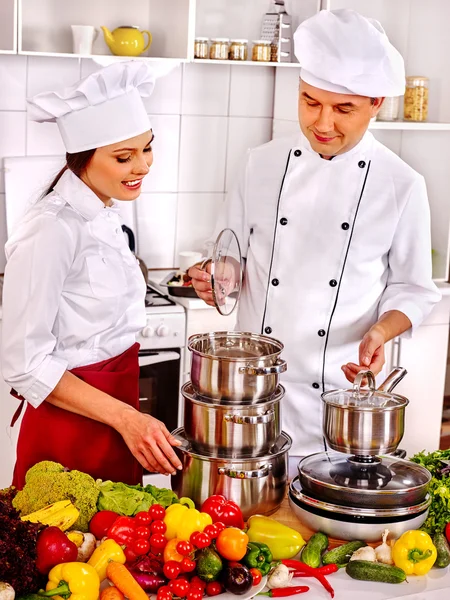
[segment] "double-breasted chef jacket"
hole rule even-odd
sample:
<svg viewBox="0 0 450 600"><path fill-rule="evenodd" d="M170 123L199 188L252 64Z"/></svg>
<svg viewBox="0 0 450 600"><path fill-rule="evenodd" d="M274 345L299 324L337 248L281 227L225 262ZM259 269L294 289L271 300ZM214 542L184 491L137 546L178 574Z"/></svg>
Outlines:
<svg viewBox="0 0 450 600"><path fill-rule="evenodd" d="M103 361L120 355L135 344L137 332L145 325L145 282L136 260L127 244L121 228L119 205L115 200L109 208L71 171L67 170L56 185L54 191L33 205L10 237L5 247L7 259L3 296L2 369L5 380L33 406L37 408L53 390L65 371Z"/></svg>
<svg viewBox="0 0 450 600"><path fill-rule="evenodd" d="M236 329L270 335L284 343L283 358L287 361L288 369L281 379L287 391L282 403L283 428L294 438L291 454L300 456L324 450L326 445L322 435L322 410L321 393L330 389L350 387L340 367L349 361L358 362L358 347L364 335L383 313L398 309L409 318L414 328L420 324L441 296L432 280L431 263L430 215L424 178L374 138L370 132L366 132L360 142L349 151L327 161L314 151L303 133L293 139L281 138L249 151L239 186L230 196L219 221L219 229L226 226L236 231L246 263L244 283L239 303Z"/></svg>

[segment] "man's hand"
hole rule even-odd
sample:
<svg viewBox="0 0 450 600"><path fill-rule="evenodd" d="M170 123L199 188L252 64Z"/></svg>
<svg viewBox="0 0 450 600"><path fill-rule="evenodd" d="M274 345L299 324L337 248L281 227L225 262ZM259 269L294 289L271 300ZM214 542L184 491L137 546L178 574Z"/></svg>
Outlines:
<svg viewBox="0 0 450 600"><path fill-rule="evenodd" d="M368 369L372 371L375 376L380 373L385 362L384 344L386 343L384 333L375 325L366 333L359 347L359 365L352 363L348 363L342 367L343 372L348 380L353 383L356 376L359 371Z"/></svg>
<svg viewBox="0 0 450 600"><path fill-rule="evenodd" d="M188 274L192 280L192 284L199 298L203 300L209 305L214 306L214 302L212 292L210 271L211 265L209 262L206 266L206 270L200 269L199 265L194 265L189 269Z"/></svg>

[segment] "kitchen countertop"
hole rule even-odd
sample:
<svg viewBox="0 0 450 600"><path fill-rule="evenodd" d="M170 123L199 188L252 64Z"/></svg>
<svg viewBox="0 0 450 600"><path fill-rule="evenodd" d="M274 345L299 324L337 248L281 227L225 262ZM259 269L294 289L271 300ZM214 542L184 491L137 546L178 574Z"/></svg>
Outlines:
<svg viewBox="0 0 450 600"><path fill-rule="evenodd" d="M175 271L175 269L165 270L155 270L149 269L149 284L154 287L177 303L181 305L186 309L192 310L209 309L215 310L215 308L206 304L204 301L199 298L185 297L173 296L169 294L167 287L159 285L169 274Z"/></svg>

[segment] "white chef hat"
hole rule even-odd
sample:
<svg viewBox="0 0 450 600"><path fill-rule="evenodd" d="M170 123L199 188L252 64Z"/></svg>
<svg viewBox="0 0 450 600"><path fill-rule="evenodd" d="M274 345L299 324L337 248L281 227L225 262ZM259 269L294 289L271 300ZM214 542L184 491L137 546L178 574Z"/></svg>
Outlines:
<svg viewBox="0 0 450 600"><path fill-rule="evenodd" d="M125 140L143 133L151 129L151 124L142 99L150 96L154 88L155 78L148 64L138 61L128 61L114 63L91 74L74 85L60 91L53 91L41 93L28 100L29 115L32 120L40 122L57 122L67 152L74 153L104 146Z"/></svg>
<svg viewBox="0 0 450 600"><path fill-rule="evenodd" d="M403 57L389 41L380 23L373 19L365 18L354 10L344 9L331 10L323 10L301 23L294 34L295 54L301 66L301 79L312 86L329 91L346 94L353 94L371 97L402 96L405 89L405 71Z"/></svg>

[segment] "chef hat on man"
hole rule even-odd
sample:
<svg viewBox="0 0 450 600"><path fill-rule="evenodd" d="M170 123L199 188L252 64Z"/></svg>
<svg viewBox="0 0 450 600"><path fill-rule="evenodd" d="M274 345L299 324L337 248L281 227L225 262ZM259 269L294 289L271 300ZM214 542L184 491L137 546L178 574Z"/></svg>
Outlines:
<svg viewBox="0 0 450 600"><path fill-rule="evenodd" d="M146 63L138 61L127 61L114 63L91 74L74 85L59 91L53 91L41 93L28 100L29 115L32 120L39 122L57 122L67 152L74 153L96 148L122 141L141 134L151 129L151 124L142 99L150 96L154 88L155 78L152 71Z"/></svg>
<svg viewBox="0 0 450 600"><path fill-rule="evenodd" d="M405 88L405 71L403 57L390 42L380 23L373 19L365 18L354 10L344 9L331 10L323 10L301 23L294 34L295 54L301 66L301 79L314 87L333 92L374 97L397 96L403 95Z"/></svg>

